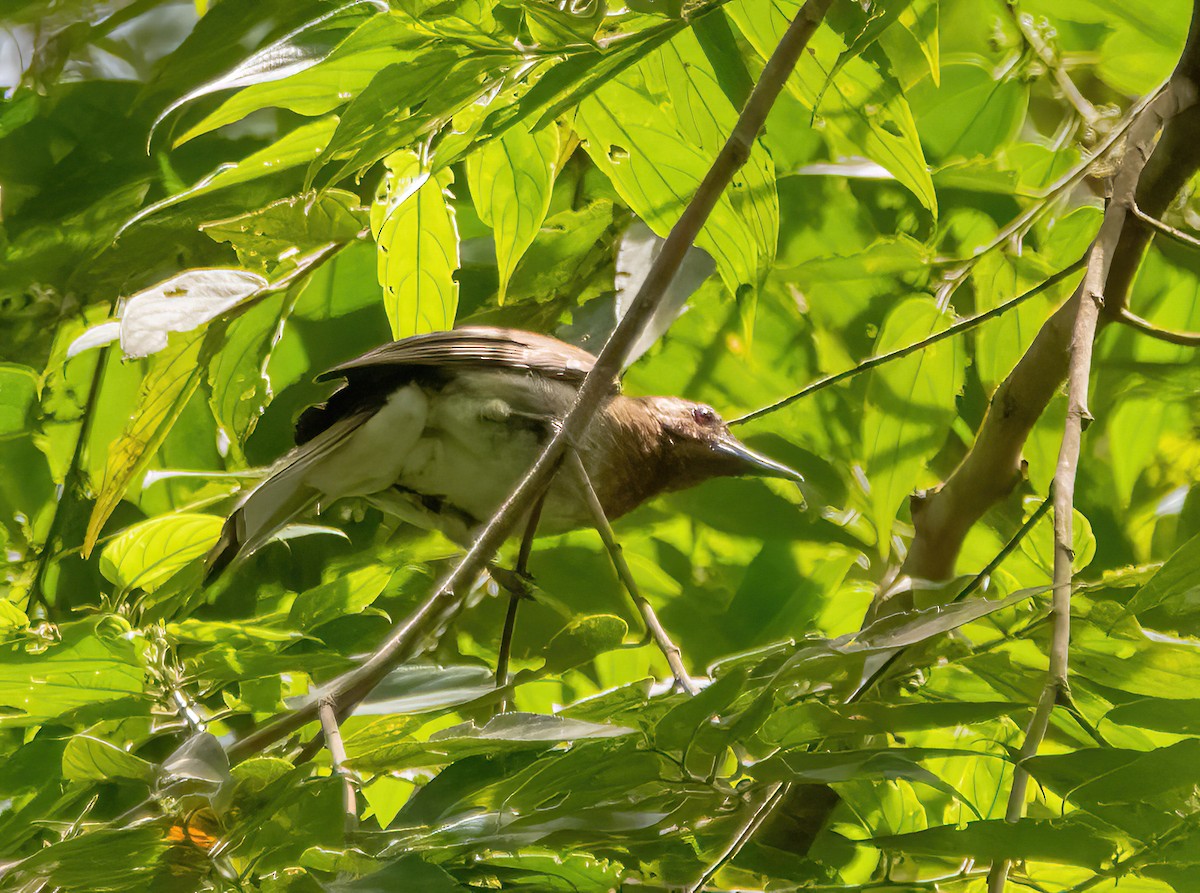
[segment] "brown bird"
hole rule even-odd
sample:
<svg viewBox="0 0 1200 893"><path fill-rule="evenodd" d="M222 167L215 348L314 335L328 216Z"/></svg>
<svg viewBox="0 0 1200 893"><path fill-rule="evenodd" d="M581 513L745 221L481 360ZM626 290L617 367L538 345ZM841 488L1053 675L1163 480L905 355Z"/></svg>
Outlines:
<svg viewBox="0 0 1200 893"><path fill-rule="evenodd" d="M440 530L458 543L468 543L473 530L493 514L538 455L557 423L570 409L581 381L596 361L588 352L545 335L494 327L468 327L421 335L386 344L321 375L317 380L346 379L325 403L305 409L296 422L296 447L282 458L230 516L207 559L206 580L211 580L236 559L254 553L296 517L345 497L359 497L420 527ZM717 476L762 475L803 480L799 473L744 446L711 407L675 397L625 397L616 378L577 449L607 516L614 520L660 492L682 489ZM538 524L540 533L555 533L593 525L593 517L576 480L563 473L550 488Z"/></svg>

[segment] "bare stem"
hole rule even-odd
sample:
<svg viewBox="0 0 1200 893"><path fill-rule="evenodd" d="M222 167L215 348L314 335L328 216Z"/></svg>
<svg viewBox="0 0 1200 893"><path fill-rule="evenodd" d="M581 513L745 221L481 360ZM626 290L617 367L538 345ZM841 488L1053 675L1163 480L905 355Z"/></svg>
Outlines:
<svg viewBox="0 0 1200 893"><path fill-rule="evenodd" d="M697 694L699 689L688 674L683 664L680 650L671 639L648 601L642 596L610 524L581 459L575 450L571 450L568 459L576 476L584 498L593 517L594 525L608 551L614 567L623 584L642 617L650 634L666 659L677 684L690 694Z"/></svg>
<svg viewBox="0 0 1200 893"><path fill-rule="evenodd" d="M1126 308L1121 308L1118 312L1116 317L1117 321L1134 329L1154 339L1180 346L1195 347L1200 345L1200 333L1166 329L1161 328L1139 316L1134 314Z"/></svg>
<svg viewBox="0 0 1200 893"><path fill-rule="evenodd" d="M511 649L520 602L528 595L525 591L511 591L508 604L499 647L496 670L496 684L498 688L503 688L509 684L509 669ZM517 557L515 573L522 585L528 576L528 562L531 554L533 542L546 496L545 490L531 509ZM511 705L507 696L498 701L497 712L506 712Z"/></svg>
<svg viewBox="0 0 1200 893"><path fill-rule="evenodd" d="M769 112L833 0L806 0L765 66L731 134L691 200L672 229L625 316L615 328L579 390L574 405L527 474L477 536L470 549L432 594L358 667L333 680L329 688L343 711L349 711L383 679L391 668L421 652L429 638L454 619L465 603L467 587L549 483L568 445L580 441L593 415L604 401L630 349L652 317L663 294L726 187L746 161ZM230 759L235 762L261 750L315 719L316 705L311 703L278 718L230 747Z"/></svg>
<svg viewBox="0 0 1200 893"><path fill-rule="evenodd" d="M1160 219L1145 212L1135 203L1129 209L1138 221L1146 226L1151 230L1178 242L1183 245L1195 249L1200 249L1200 239L1171 226Z"/></svg>
<svg viewBox="0 0 1200 893"><path fill-rule="evenodd" d="M1113 196L1090 252L1087 271L1081 284L1071 339L1067 378L1068 407L1053 485L1054 525L1054 566L1053 570L1052 631L1047 678L1023 741L1010 790L1005 817L1007 822L1019 822L1024 815L1029 775L1024 762L1036 755L1048 729L1053 708L1069 698L1069 660L1071 596L1073 576L1073 502L1083 432L1092 419L1087 402L1094 340L1104 302L1105 289L1116 245L1121 236L1137 185L1162 120L1161 109L1173 101L1170 89L1135 122L1121 166L1113 184ZM1008 859L994 861L988 877L988 893L1004 893L1011 864Z"/></svg>
<svg viewBox="0 0 1200 893"><path fill-rule="evenodd" d="M333 774L342 778L344 787L345 830L348 835L357 828L357 801L354 777L345 766L347 755L338 723L335 699L328 697L321 697L318 701L318 714L326 746L330 754Z"/></svg>

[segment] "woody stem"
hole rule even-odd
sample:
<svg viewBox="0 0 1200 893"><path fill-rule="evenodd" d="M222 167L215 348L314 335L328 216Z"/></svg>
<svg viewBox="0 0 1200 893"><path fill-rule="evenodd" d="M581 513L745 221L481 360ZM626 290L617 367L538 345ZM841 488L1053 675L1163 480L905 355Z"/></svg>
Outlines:
<svg viewBox="0 0 1200 893"><path fill-rule="evenodd" d="M698 694L698 687L688 674L683 664L679 647L673 642L657 617L652 606L641 594L616 539L610 523L577 451L568 449L569 462L578 479L586 502L593 516L593 522L609 554L615 569L629 595L635 604L655 642L666 659L677 684L691 695Z"/></svg>

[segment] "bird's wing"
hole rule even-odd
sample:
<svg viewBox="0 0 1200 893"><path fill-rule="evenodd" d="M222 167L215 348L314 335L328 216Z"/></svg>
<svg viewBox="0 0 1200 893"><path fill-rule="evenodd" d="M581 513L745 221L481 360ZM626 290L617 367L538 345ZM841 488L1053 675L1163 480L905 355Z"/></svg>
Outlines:
<svg viewBox="0 0 1200 893"><path fill-rule="evenodd" d="M318 381L339 377L354 378L356 372L370 370L377 374L392 368L401 378L410 375L414 366L500 368L532 372L557 380L579 383L594 366L596 358L586 351L546 335L507 328L476 326L414 336L384 345L319 375ZM619 382L614 378L611 384L613 394L619 391Z"/></svg>

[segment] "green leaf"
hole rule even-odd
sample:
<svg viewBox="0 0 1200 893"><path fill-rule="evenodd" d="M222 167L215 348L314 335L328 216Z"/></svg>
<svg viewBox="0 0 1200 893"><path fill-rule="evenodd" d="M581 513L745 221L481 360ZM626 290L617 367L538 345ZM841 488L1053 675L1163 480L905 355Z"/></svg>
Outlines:
<svg viewBox="0 0 1200 893"><path fill-rule="evenodd" d="M593 162L607 175L622 198L660 236L665 237L695 193L737 120L737 112L720 91L716 76L693 35L687 31L604 85L581 104L574 126L586 138L586 148ZM754 296L773 261L778 237L779 210L774 167L765 149L757 141L751 148L749 160L721 196L695 243L713 256L726 287L736 295L746 286ZM752 312L753 300L745 309Z"/></svg>
<svg viewBox="0 0 1200 893"><path fill-rule="evenodd" d="M124 893L139 886L141 881L152 884L160 856L168 845L162 829L154 824L144 826L117 830L101 828L54 842L6 869L6 880L18 884L20 888L37 889L49 885L53 888L67 890L86 890L98 893Z"/></svg>
<svg viewBox="0 0 1200 893"><path fill-rule="evenodd" d="M126 622L111 614L92 619L64 624L58 628L60 640L41 651L27 651L23 644L8 645L0 649L0 705L12 710L0 718L0 725L36 725L78 708L142 693L144 686L140 638L133 636Z"/></svg>
<svg viewBox="0 0 1200 893"><path fill-rule="evenodd" d="M1200 597L1200 534L1193 537L1175 552L1155 575L1131 597L1125 608L1125 617L1145 612L1158 607L1165 607L1173 614L1196 613L1196 600Z"/></svg>
<svg viewBox="0 0 1200 893"><path fill-rule="evenodd" d="M517 264L538 233L548 213L559 149L557 127L547 125L534 134L519 126L509 129L496 140L486 144L468 157L466 164L467 180L475 207L482 221L493 228L499 274L498 303L503 304L509 281Z"/></svg>
<svg viewBox="0 0 1200 893"><path fill-rule="evenodd" d="M217 242L228 242L237 252L239 261L243 266L267 274L289 264L297 254L333 243L350 243L369 225L357 194L343 190L331 189L318 193L306 193L277 200L261 208L228 219L201 224L200 229Z"/></svg>
<svg viewBox="0 0 1200 893"><path fill-rule="evenodd" d="M989 861L1005 858L1076 865L1098 870L1113 856L1115 846L1101 831L1088 823L1070 818L1048 820L1024 819L1016 824L997 819L969 823L965 827L941 826L909 834L874 838L873 843L883 849L918 855L973 859Z"/></svg>
<svg viewBox="0 0 1200 893"><path fill-rule="evenodd" d="M151 133L166 118L179 108L201 97L225 90L254 86L279 81L307 70L328 57L343 37L347 35L354 25L354 19L377 9L373 0L352 0L347 4L304 23L262 49L252 54L228 72L198 87L170 105L158 118L151 129Z"/></svg>
<svg viewBox="0 0 1200 893"><path fill-rule="evenodd" d="M92 551L104 525L132 482L146 467L166 437L201 380L203 374L202 349L206 340L204 332L191 332L179 336L164 350L154 357L139 390L135 413L108 452L103 478L88 524L83 546L85 558Z"/></svg>
<svg viewBox="0 0 1200 893"><path fill-rule="evenodd" d="M106 741L87 735L76 735L68 741L62 759L62 769L64 777L73 781L106 781L117 778L130 779L149 783L154 779L155 770L152 764Z"/></svg>
<svg viewBox="0 0 1200 893"><path fill-rule="evenodd" d="M360 771L395 771L403 768L442 765L480 754L499 756L505 754L550 749L566 742L619 737L633 734L633 729L609 724L599 724L549 715L522 713L504 713L493 718L480 728L468 722L439 732L426 741L410 740L406 729L399 740L392 743L379 743L366 752L351 753L350 765Z"/></svg>
<svg viewBox="0 0 1200 893"><path fill-rule="evenodd" d="M879 750L854 750L839 752L807 752L803 750L791 750L776 754L756 765L755 774L759 778L789 781L802 784L833 784L868 779L904 780L929 786L963 803L978 816L976 807L951 786L916 761L921 759L940 756L980 756L969 751L928 752L919 748L894 748Z"/></svg>
<svg viewBox="0 0 1200 893"><path fill-rule="evenodd" d="M1011 74L998 80L994 69L979 65L963 63L943 66L940 84L935 87L931 79L919 83L908 96L920 130L921 139L932 158L940 162L956 157L970 159L979 156L990 156L1013 141L1025 120L1029 96L1029 85Z"/></svg>
<svg viewBox="0 0 1200 893"><path fill-rule="evenodd" d="M228 325L223 344L209 366L207 378L209 405L218 424L235 448L235 456L246 442L273 396L272 382L267 370L271 355L283 334L285 324L296 301L294 294L290 291L267 298L244 313Z"/></svg>
<svg viewBox="0 0 1200 893"><path fill-rule="evenodd" d="M821 28L813 35L806 52L788 81L789 91L811 112L842 155L861 155L882 166L915 195L936 221L939 205L922 147L918 128L901 87L883 76L862 57L848 60L832 86L822 96L828 72L847 46L830 30ZM763 61L768 59L801 6L796 0L732 0L725 8Z"/></svg>
<svg viewBox="0 0 1200 893"><path fill-rule="evenodd" d="M863 463L870 485L870 516L877 529L881 552L887 553L895 517L903 501L921 484L922 472L928 461L940 448L955 412L956 398L963 385L965 357L959 338L939 342L910 356L873 370L868 379L866 405L862 418ZM917 297L902 301L889 312L874 348L875 356L919 341L951 325L954 315L941 309L929 298Z"/></svg>
<svg viewBox="0 0 1200 893"><path fill-rule="evenodd" d="M0 440L15 436L21 436L27 433L37 404L38 379L34 370L28 367L10 363L0 363Z"/></svg>
<svg viewBox="0 0 1200 893"><path fill-rule="evenodd" d="M545 664L542 671L557 674L592 660L595 656L619 648L628 630L628 625L621 618L608 614L602 614L574 618L569 625L555 634L544 650Z"/></svg>
<svg viewBox="0 0 1200 893"><path fill-rule="evenodd" d="M720 677L694 696L684 700L663 716L655 726L653 735L656 746L664 750L683 750L712 716L728 709L746 686L747 674L741 670L736 670Z"/></svg>
<svg viewBox="0 0 1200 893"><path fill-rule="evenodd" d="M296 70L278 69L275 73L286 73L285 77L247 85L175 140L177 147L201 135L243 118L253 112L270 107L284 108L306 116L324 115L341 105L367 86L377 72L403 57L403 49L420 44L423 39L398 17L388 14L377 14L363 22L333 50L319 58L313 52L299 55Z"/></svg>
<svg viewBox="0 0 1200 893"><path fill-rule="evenodd" d="M459 265L459 247L455 216L448 191L452 178L448 170L432 177L413 152L401 152L386 159L388 174L371 210L371 226L378 248L378 278L385 291L384 302L394 338L399 339L421 333L452 328L458 301L458 285L453 276Z"/></svg>
<svg viewBox="0 0 1200 893"><path fill-rule="evenodd" d="M121 232L148 218L176 205L222 189L249 182L310 162L320 153L335 131L338 121L334 115L297 127L274 142L236 162L225 163L190 187L145 207L122 226Z"/></svg>
<svg viewBox="0 0 1200 893"><path fill-rule="evenodd" d="M293 603L288 617L289 623L302 630L309 630L342 616L360 613L381 595L395 571L395 567L382 565L370 565L339 576L328 582L300 594Z"/></svg>
<svg viewBox="0 0 1200 893"><path fill-rule="evenodd" d="M100 557L100 572L122 592L138 588L152 592L183 566L205 554L216 540L224 521L220 516L194 513L178 513L155 517L128 528L106 545Z"/></svg>

